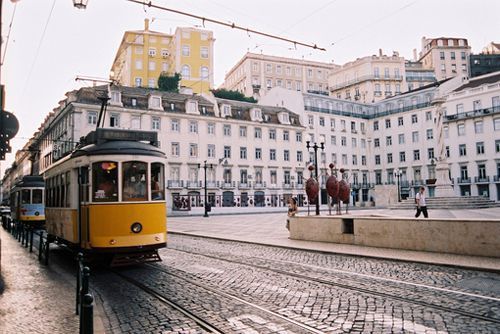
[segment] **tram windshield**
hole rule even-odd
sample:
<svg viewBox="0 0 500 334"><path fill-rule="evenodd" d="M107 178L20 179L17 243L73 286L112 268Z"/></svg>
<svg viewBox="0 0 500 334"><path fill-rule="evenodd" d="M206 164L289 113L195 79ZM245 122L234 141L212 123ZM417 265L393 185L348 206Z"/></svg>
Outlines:
<svg viewBox="0 0 500 334"><path fill-rule="evenodd" d="M148 201L147 186L147 163L136 161L131 161L129 162L125 162L122 164L123 184L123 190L122 197L123 201Z"/></svg>
<svg viewBox="0 0 500 334"><path fill-rule="evenodd" d="M30 199L31 191L28 189L23 189L21 193L21 204L29 204L31 203Z"/></svg>
<svg viewBox="0 0 500 334"><path fill-rule="evenodd" d="M92 164L93 190L92 195L93 201L98 202L113 202L118 201L118 163L113 161L103 161Z"/></svg>
<svg viewBox="0 0 500 334"><path fill-rule="evenodd" d="M42 204L43 202L43 193L42 189L33 189L32 194L32 204Z"/></svg>
<svg viewBox="0 0 500 334"><path fill-rule="evenodd" d="M161 163L151 163L151 196L152 200L164 200L164 191L165 187L164 176L164 165Z"/></svg>

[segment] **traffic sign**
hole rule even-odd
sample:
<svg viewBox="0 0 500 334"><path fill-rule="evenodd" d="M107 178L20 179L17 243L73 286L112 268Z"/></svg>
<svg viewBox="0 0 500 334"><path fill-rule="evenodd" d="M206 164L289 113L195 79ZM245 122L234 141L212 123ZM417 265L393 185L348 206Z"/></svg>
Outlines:
<svg viewBox="0 0 500 334"><path fill-rule="evenodd" d="M6 111L1 111L3 112L0 112L1 117L0 122L0 134L10 139L14 137L17 133L19 129L19 124L18 120L15 115L10 112Z"/></svg>

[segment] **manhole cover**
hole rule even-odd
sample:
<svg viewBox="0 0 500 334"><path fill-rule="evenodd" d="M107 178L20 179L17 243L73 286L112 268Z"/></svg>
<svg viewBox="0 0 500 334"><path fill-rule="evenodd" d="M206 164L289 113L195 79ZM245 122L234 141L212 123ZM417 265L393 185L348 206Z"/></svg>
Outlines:
<svg viewBox="0 0 500 334"><path fill-rule="evenodd" d="M485 278L478 277L474 278L463 280L457 283L457 286L469 289L480 290L478 291L489 292L500 295L500 280L492 278Z"/></svg>

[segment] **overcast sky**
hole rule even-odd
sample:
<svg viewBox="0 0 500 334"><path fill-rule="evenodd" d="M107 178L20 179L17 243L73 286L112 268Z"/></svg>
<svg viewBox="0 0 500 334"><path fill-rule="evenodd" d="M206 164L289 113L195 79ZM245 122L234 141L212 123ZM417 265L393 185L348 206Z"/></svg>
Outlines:
<svg viewBox="0 0 500 334"><path fill-rule="evenodd" d="M276 40L260 37L217 25L206 23L205 28L213 31L216 39L214 57L214 74L216 87L221 84L225 74L247 51L343 64L356 58L376 54L380 48L387 54L397 51L407 59L412 59L412 49L420 50L422 37L466 37L476 54L491 41L500 42L500 1L496 0L313 0L182 0L151 0L156 4L231 23L326 48L326 52L299 47ZM150 29L167 33L173 32L177 26L201 26L202 22L176 14L153 9L124 0L90 0L86 10L73 9L72 0L19 0L14 16L6 53L5 48L14 7L10 0L3 0L2 31L2 55L5 59L1 71L1 81L6 87L6 110L14 112L20 122L20 131L11 142L14 152L22 147L38 128L45 117L58 103L67 91L89 84L75 81L77 75L107 78L124 30L143 30L145 17L151 20ZM12 152L2 164L2 173L12 163L14 156Z"/></svg>

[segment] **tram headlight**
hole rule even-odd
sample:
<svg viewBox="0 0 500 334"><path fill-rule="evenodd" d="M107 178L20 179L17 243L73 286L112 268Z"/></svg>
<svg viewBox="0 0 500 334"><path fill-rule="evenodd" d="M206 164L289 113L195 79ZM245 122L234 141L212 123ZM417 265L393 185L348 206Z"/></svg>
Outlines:
<svg viewBox="0 0 500 334"><path fill-rule="evenodd" d="M33 214L35 214L35 216L39 216L40 213L37 211Z"/></svg>
<svg viewBox="0 0 500 334"><path fill-rule="evenodd" d="M136 222L131 225L131 231L134 233L140 233L142 230L142 224L138 222Z"/></svg>

